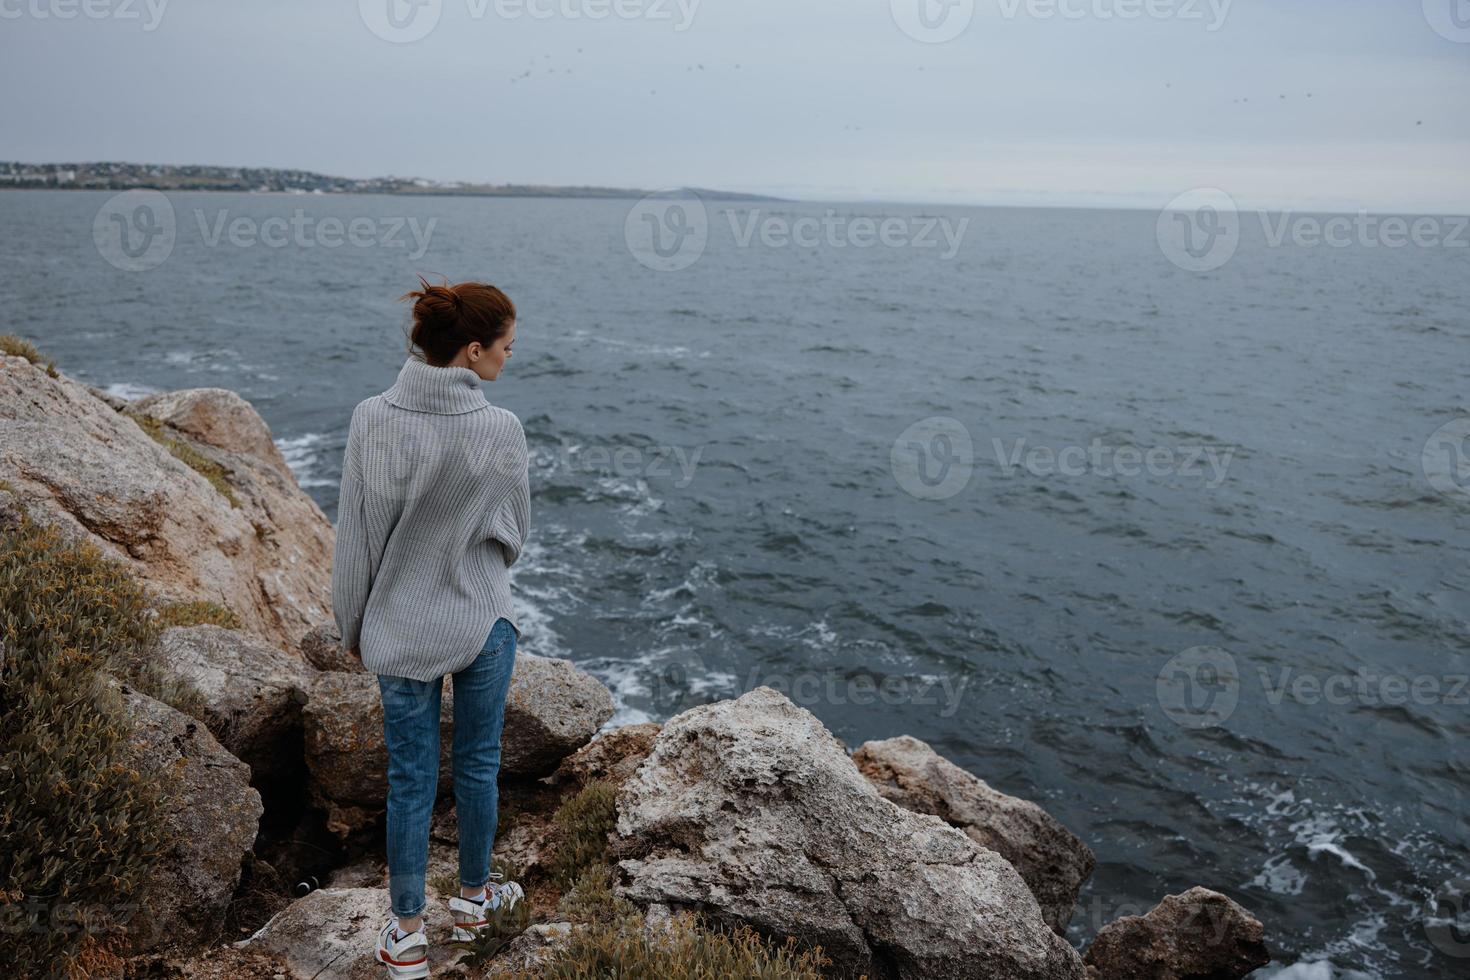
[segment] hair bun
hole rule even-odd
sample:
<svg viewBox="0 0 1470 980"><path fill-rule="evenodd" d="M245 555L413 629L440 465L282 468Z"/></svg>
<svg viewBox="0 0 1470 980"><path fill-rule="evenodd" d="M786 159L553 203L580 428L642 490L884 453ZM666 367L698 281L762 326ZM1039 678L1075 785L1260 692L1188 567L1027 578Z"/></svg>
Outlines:
<svg viewBox="0 0 1470 980"><path fill-rule="evenodd" d="M422 349L430 363L442 365L452 359L465 344L475 340L488 348L505 334L516 315L514 304L501 290L487 283L468 281L452 286L448 282L432 285L421 275L419 279L421 288L404 294L401 299L413 299L413 327L410 343Z"/></svg>

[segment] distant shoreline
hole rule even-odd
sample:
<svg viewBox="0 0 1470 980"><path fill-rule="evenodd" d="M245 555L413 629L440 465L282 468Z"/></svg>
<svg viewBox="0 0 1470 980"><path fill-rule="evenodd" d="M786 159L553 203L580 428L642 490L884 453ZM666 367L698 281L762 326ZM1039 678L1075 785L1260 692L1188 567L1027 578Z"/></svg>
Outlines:
<svg viewBox="0 0 1470 980"><path fill-rule="evenodd" d="M699 198L756 202L786 202L785 198L712 189L685 187L661 190L579 185L501 184L432 181L421 178L381 177L357 179L286 169L126 163L120 162L26 164L0 160L0 189L125 191L129 190L204 191L235 193L275 193L302 196L323 196L337 194L369 194L435 197L493 197L586 199Z"/></svg>

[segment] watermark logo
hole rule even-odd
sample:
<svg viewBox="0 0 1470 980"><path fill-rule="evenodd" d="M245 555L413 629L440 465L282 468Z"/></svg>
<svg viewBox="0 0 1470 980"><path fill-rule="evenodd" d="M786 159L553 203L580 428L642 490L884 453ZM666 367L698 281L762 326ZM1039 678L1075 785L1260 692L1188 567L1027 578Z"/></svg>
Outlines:
<svg viewBox="0 0 1470 980"><path fill-rule="evenodd" d="M1108 445L1095 436L1088 445L1029 445L1025 436L1009 443L998 437L991 439L994 460L1003 476L1012 477L1021 471L1035 477L1127 477L1182 478L1202 480L1206 489L1214 489L1223 484L1238 447L1205 445L1156 446ZM968 485L976 459L973 438L964 423L950 417L931 417L916 422L898 436L890 451L890 468L899 487L917 498L935 500L953 497Z"/></svg>
<svg viewBox="0 0 1470 980"><path fill-rule="evenodd" d="M736 247L748 248L757 242L764 247L776 249L794 246L804 248L864 249L873 247L931 249L943 248L939 258L948 261L958 254L971 220L968 216L953 222L949 217L924 216L908 217L889 216L882 219L867 215L847 216L838 215L835 209L827 209L822 217L806 215L789 219L781 214L766 214L756 207L741 215L734 209L726 209L725 213Z"/></svg>
<svg viewBox="0 0 1470 980"><path fill-rule="evenodd" d="M1228 652L1214 646L1196 646L1188 649L1171 658L1160 671L1156 681L1156 697L1165 714L1178 725L1188 728L1203 729L1221 726L1232 716L1239 702L1241 681L1236 661Z"/></svg>
<svg viewBox="0 0 1470 980"><path fill-rule="evenodd" d="M335 216L312 217L302 208L294 209L290 218L278 215L260 219L244 215L232 216L227 207L209 215L202 209L194 209L194 217L204 247L214 248L224 243L233 247L248 248L261 245L267 248L337 248L345 244L358 248L376 247L412 249L407 254L408 259L417 260L428 251L438 218L434 217L421 224L417 217L375 217L359 216L345 219Z"/></svg>
<svg viewBox="0 0 1470 980"><path fill-rule="evenodd" d="M176 220L172 204L163 193L153 190L129 190L113 196L103 203L94 218L93 239L99 253L108 263L123 271L136 272L155 268L168 259L174 248L176 237Z"/></svg>
<svg viewBox="0 0 1470 980"><path fill-rule="evenodd" d="M1421 467L1430 486L1440 493L1470 497L1470 417L1462 417L1443 425L1430 436L1421 452Z"/></svg>
<svg viewBox="0 0 1470 980"><path fill-rule="evenodd" d="M487 7L492 6L497 17L508 21L528 17L535 20L561 19L598 21L613 17L625 20L646 20L652 22L673 22L673 30L679 34L687 30L692 24L701 0L467 0L470 17L477 19L484 17Z"/></svg>
<svg viewBox="0 0 1470 980"><path fill-rule="evenodd" d="M140 903L132 902L109 905L100 903L50 902L35 896L27 896L18 901L8 900L0 901L0 932L15 935L23 933L40 934L84 934L100 936L126 934L137 936L153 935L151 931L129 925L141 909Z"/></svg>
<svg viewBox="0 0 1470 980"><path fill-rule="evenodd" d="M745 679L742 694L763 686L772 688L802 707L854 705L918 706L936 708L938 717L949 718L959 710L969 677L954 678L947 674L911 677L835 667L791 672L766 672L758 665L751 668Z"/></svg>
<svg viewBox="0 0 1470 980"><path fill-rule="evenodd" d="M90 20L140 21L143 32L152 32L160 25L169 0L0 0L0 19L13 20L28 17L39 20L71 20L80 16Z"/></svg>
<svg viewBox="0 0 1470 980"><path fill-rule="evenodd" d="M1426 901L1423 911L1423 920L1426 936L1438 951L1455 958L1470 958L1470 877L1461 877L1446 882L1433 892Z"/></svg>
<svg viewBox="0 0 1470 980"><path fill-rule="evenodd" d="M975 0L890 0L892 16L897 26L909 37L920 42L934 44L948 42L958 37L968 28L975 14Z"/></svg>
<svg viewBox="0 0 1470 980"><path fill-rule="evenodd" d="M1297 248L1325 247L1342 249L1351 247L1399 249L1410 245L1420 248L1470 248L1470 217L1460 216L1441 217L1435 216L1381 216L1359 211L1355 216L1337 215L1325 219L1310 215L1295 215L1286 211L1275 218L1265 211L1259 211L1260 222L1268 247L1278 248L1288 243Z"/></svg>
<svg viewBox="0 0 1470 980"><path fill-rule="evenodd" d="M963 491L971 479L974 463L974 446L970 433L963 423L951 417L930 417L910 425L895 440L890 453L890 469L899 487L912 496L924 500L940 500L950 498Z"/></svg>
<svg viewBox="0 0 1470 980"><path fill-rule="evenodd" d="M1325 675L1297 671L1285 665L1273 674L1265 668L1257 669L1268 703L1278 707L1289 694L1293 703L1310 706L1327 703L1336 706L1359 705L1375 706L1412 704L1420 706L1443 705L1470 706L1470 675L1406 675L1392 672L1380 673L1364 666L1351 673L1342 672Z"/></svg>
<svg viewBox="0 0 1470 980"><path fill-rule="evenodd" d="M424 423L419 417L420 413L394 412L382 426L368 426L362 437L361 459L382 461L382 469L374 472L372 485L364 490L387 501L409 503L432 491L435 478L433 464L440 459L454 454L441 452L441 440L435 427ZM488 471L494 465L486 456L471 464L475 469Z"/></svg>
<svg viewBox="0 0 1470 980"><path fill-rule="evenodd" d="M712 671L702 656L694 650L679 650L678 657L665 663L649 681L649 704L658 718L667 719L697 706L730 696L725 682L729 675Z"/></svg>
<svg viewBox="0 0 1470 980"><path fill-rule="evenodd" d="M639 200L627 215L624 228L625 241L629 250L640 264L655 271L672 272L689 268L703 255L709 241L709 216L704 204L696 197L669 197L650 195Z"/></svg>
<svg viewBox="0 0 1470 980"><path fill-rule="evenodd" d="M1028 451L1026 438L1017 439L1009 449L1001 439L992 439L996 459L1004 474L1009 476L1021 469L1034 476L1136 476L1145 473L1152 477L1208 477L1203 486L1213 490L1223 483L1236 450L1234 446L1153 446L1145 449L1134 445L1110 446L1095 437L1088 446L1068 445L1058 450L1046 445L1031 446Z"/></svg>
<svg viewBox="0 0 1470 980"><path fill-rule="evenodd" d="M671 479L673 488L682 489L691 484L704 447L696 445L691 452L678 445L631 446L573 445L563 441L553 453L537 451L538 463L560 473L603 474L626 479Z"/></svg>
<svg viewBox="0 0 1470 980"><path fill-rule="evenodd" d="M672 23L675 32L685 32L691 27L701 0L465 0L465 12L470 20L479 21L491 16L504 21L527 19L542 21L552 19L601 21L610 18ZM392 43L410 43L423 39L437 27L443 11L443 0L359 0L359 11L362 21L375 36Z"/></svg>
<svg viewBox="0 0 1470 980"><path fill-rule="evenodd" d="M1060 19L1069 20L1130 21L1146 18L1152 20L1171 20L1204 23L1206 32L1214 33L1223 27L1234 0L999 0L1002 16L1009 21L1022 14L1033 19L1043 20Z"/></svg>
<svg viewBox="0 0 1470 980"><path fill-rule="evenodd" d="M1423 0L1423 9L1425 18L1434 31L1448 40L1458 43L1470 43L1470 0Z"/></svg>
<svg viewBox="0 0 1470 980"><path fill-rule="evenodd" d="M1233 257L1240 243L1240 222L1239 211L1231 195L1217 188L1198 188L1179 195L1164 208L1156 222L1156 238L1163 255L1177 267L1189 272L1204 273L1221 268Z"/></svg>
<svg viewBox="0 0 1470 980"><path fill-rule="evenodd" d="M364 25L376 36L391 43L410 43L423 39L438 25L442 12L442 0L359 0L359 12Z"/></svg>

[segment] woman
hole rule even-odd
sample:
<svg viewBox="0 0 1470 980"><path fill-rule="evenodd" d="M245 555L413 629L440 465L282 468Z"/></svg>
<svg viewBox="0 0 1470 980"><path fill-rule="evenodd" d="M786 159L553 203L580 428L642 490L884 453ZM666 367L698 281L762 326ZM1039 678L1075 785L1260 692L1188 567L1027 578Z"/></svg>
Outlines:
<svg viewBox="0 0 1470 980"><path fill-rule="evenodd" d="M496 831L502 724L518 639L507 570L520 555L529 526L528 452L522 424L514 413L487 402L480 383L495 380L512 354L517 314L508 296L489 284L431 285L420 277L421 288L402 297L414 300L410 354L392 387L359 403L353 411L344 459L332 582L334 612L343 646L379 679L388 756L387 849L392 914L379 932L376 955L394 979L428 976L427 942L423 929L429 830L439 773L442 676L453 674L453 781L458 822L460 895L450 899L455 939L470 939L487 924L491 909L512 907L524 894L520 886L490 873L490 854Z"/></svg>

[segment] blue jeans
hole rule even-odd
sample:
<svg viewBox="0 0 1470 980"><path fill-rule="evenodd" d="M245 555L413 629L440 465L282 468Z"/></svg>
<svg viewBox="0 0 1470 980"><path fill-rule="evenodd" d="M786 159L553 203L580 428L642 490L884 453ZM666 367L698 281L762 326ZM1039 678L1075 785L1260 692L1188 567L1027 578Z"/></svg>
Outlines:
<svg viewBox="0 0 1470 980"><path fill-rule="evenodd" d="M442 677L429 682L378 674L383 707L385 742L389 758L386 832L392 912L399 918L413 918L426 908L425 886L430 828L439 774ZM460 881L463 886L478 888L489 880L491 851L497 826L498 785L505 704L514 665L517 635L511 623L503 617L496 621L478 657L467 667L453 674L453 780L458 828Z"/></svg>

